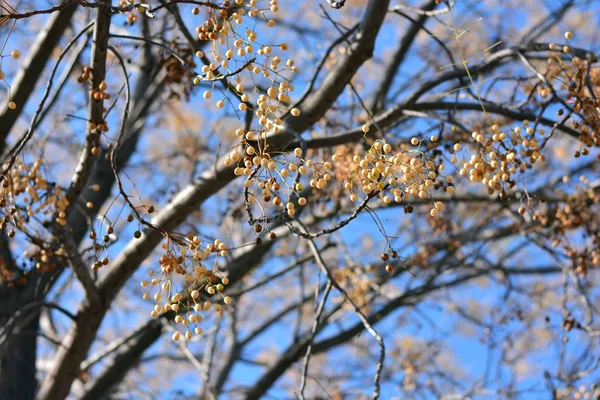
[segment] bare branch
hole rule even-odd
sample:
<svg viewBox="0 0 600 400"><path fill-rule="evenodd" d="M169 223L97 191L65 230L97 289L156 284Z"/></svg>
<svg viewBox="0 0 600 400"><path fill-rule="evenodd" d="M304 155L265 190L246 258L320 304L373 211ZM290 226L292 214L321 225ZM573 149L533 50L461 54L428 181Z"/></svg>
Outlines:
<svg viewBox="0 0 600 400"><path fill-rule="evenodd" d="M36 40L29 50L27 58L24 63L24 67L20 70L13 80L11 93L12 99L18 106L15 110L8 109L8 99L1 105L0 112L0 126L2 126L0 133L0 153L2 153L7 136L24 109L27 101L32 95L35 89L39 79L43 77L43 71L51 56L53 51L64 32L69 26L77 7L66 4L63 11L51 17L39 33Z"/></svg>
<svg viewBox="0 0 600 400"><path fill-rule="evenodd" d="M56 355L55 362L52 368L48 373L41 386L38 395L38 399L62 399L68 395L71 384L79 372L79 365L83 360L94 338L94 333L102 319L95 321L98 315L104 315L106 309L100 305L87 303L82 308L92 310L92 315L82 317L78 313L78 322L74 324L75 332L87 332L86 338L72 347L60 348ZM75 176L67 193L70 204L72 205L81 188L87 181L91 166L95 158L92 153L92 149L98 145L99 132L95 129L103 122L103 101L90 98L89 107L89 121L95 125L88 125L88 129L85 146ZM92 70L91 89L98 89L101 83L105 80L106 70L106 63L111 14L109 7L98 7L94 27L93 44L91 66ZM68 342L68 335L64 342Z"/></svg>
<svg viewBox="0 0 600 400"><path fill-rule="evenodd" d="M385 359L385 347L383 339L380 335L374 328L360 309L344 289L338 283L330 270L325 263L313 239L309 237L308 242L309 246L319 266L323 272L328 278L328 284L331 283L342 295L347 303L352 307L353 311L358 317L367 331L374 337L378 344L380 349L379 358L374 379L375 388L372 396L374 400L378 399L380 395L380 381ZM308 232L306 228L300 224L301 228L306 232ZM312 337L310 341L312 343Z"/></svg>
<svg viewBox="0 0 600 400"><path fill-rule="evenodd" d="M309 363L312 349L312 344L320 323L320 320L332 286L332 282L328 279L325 289L320 302L317 308L315 315L308 346L307 347L305 356L302 368L300 389L299 392L299 398L303 400L305 399L304 394L305 389Z"/></svg>

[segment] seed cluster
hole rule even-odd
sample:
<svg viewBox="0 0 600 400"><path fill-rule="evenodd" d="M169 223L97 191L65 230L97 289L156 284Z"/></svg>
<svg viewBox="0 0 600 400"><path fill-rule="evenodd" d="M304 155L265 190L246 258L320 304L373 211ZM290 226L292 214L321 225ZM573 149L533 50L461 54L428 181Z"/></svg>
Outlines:
<svg viewBox="0 0 600 400"><path fill-rule="evenodd" d="M533 166L537 162L545 162L546 156L541 151L541 138L546 134L546 130L540 127L535 129L529 121L523 121L522 126L511 127L494 124L488 130L482 129L471 133L472 142L468 143L464 150L462 143L455 143L451 152L452 154L451 163L460 165L459 175L466 177L472 182L479 182L485 186L490 195L499 194L501 198L505 198L507 189L513 188L516 184L515 175L522 173ZM458 155L462 155L463 159L459 162ZM471 154L470 149L476 150Z"/></svg>
<svg viewBox="0 0 600 400"><path fill-rule="evenodd" d="M261 218L250 221L255 222L266 216L265 210L269 204L284 209L289 218L296 215L296 205L303 206L307 204L307 199L301 195L306 184L317 191L326 190L333 183L342 182L343 188L350 201L355 202L363 196L378 197L385 205L394 202L410 202L411 198L426 199L433 199L432 189L444 186L448 192L453 193L452 177L448 176L441 183L439 174L445 169L443 164L437 164L426 156L419 148L422 142L415 138L412 143L418 148L403 148L396 151L385 141L376 141L368 150L358 154L348 153L346 147L340 147L324 162L311 159L312 153L304 156L301 148L294 149L292 154L274 156L260 148L247 144L243 158L238 152L231 152L225 161L226 166L236 163L234 174L245 177L246 200L248 207L256 204L263 214ZM442 201L431 201L430 216L435 217L445 207ZM405 208L405 212L413 212L411 208Z"/></svg>
<svg viewBox="0 0 600 400"><path fill-rule="evenodd" d="M108 87L106 82L102 81L97 88L91 88L88 93L90 101L100 101L107 100L111 99L111 94L107 92ZM81 74L77 78L77 82L81 84L91 82L91 76L92 70L90 66L85 66ZM91 131L95 130L98 132L108 132L109 128L106 121L103 121L97 124L93 122L88 122L88 127ZM99 148L93 148L93 154L95 155L99 154ZM104 107L103 111L104 113L108 110Z"/></svg>
<svg viewBox="0 0 600 400"><path fill-rule="evenodd" d="M580 134L579 139L583 144L582 148L573 153L576 158L589 153L590 148L600 146L600 99L593 94L600 88L600 71L593 65L595 60L584 60L573 56L570 62L565 62L557 54L547 60L548 68L546 75L549 83L557 83L552 89L565 99L570 108L566 110L561 108L557 115L563 119L563 115L569 119L573 128L578 130Z"/></svg>
<svg viewBox="0 0 600 400"><path fill-rule="evenodd" d="M111 96L107 91L106 93L107 87L106 81L102 81L96 89L91 89L89 94L92 99L97 100L107 100L111 98ZM86 71L89 75L90 70ZM85 73L84 71L84 75L85 77ZM89 70L89 67L85 67L88 68ZM88 77L86 80L89 79Z"/></svg>
<svg viewBox="0 0 600 400"><path fill-rule="evenodd" d="M92 270L97 271L102 267L109 264L108 252L107 251L111 243L111 237L114 233L114 228L107 219L103 224L103 226L106 225L105 234L101 235L102 239L98 240L99 238L96 230L91 230L88 236L93 242L94 256L94 261L91 266ZM89 203L85 205L89 208L93 207L93 204Z"/></svg>
<svg viewBox="0 0 600 400"><path fill-rule="evenodd" d="M133 25L139 18L138 14L140 13L144 13L146 11L145 8L141 7L136 7L127 13L127 22L129 25ZM124 8L128 8L134 5L136 1L132 0L120 0L119 3L120 7Z"/></svg>
<svg viewBox="0 0 600 400"><path fill-rule="evenodd" d="M353 301L364 312L368 312L369 309L368 294L371 289L371 283L369 282L370 276L357 268L354 269L346 265L332 269L332 274L340 286L343 287L347 294ZM344 305L350 307L349 303Z"/></svg>
<svg viewBox="0 0 600 400"><path fill-rule="evenodd" d="M411 145L415 147L406 146L396 149L389 143L382 140L377 141L363 154L346 154L341 147L332 156L332 161L337 163L341 162L345 164L350 176L345 180L344 187L347 191L351 201L358 201L361 194L370 195L376 194L384 204L410 202L412 198L424 199L433 199L432 191L436 184L440 184L440 175L445 168L444 164L436 164L433 160L428 158L421 149L422 141L417 138L411 138ZM431 216L436 216L444 207L443 201L432 201ZM448 185L446 191L453 191L453 186ZM448 177L446 182L451 183L452 179Z"/></svg>
<svg viewBox="0 0 600 400"><path fill-rule="evenodd" d="M16 237L19 232L20 237L31 242L37 246L38 250L31 254L27 251L23 253L23 257L29 260L36 269L41 272L46 272L55 268L54 258L64 256L65 251L62 245L54 246L50 245L50 238L45 235L47 229L53 226L60 227L67 225L67 210L69 203L62 188L46 178L43 161L39 158L30 164L25 162L23 158L17 158L12 167L4 176L0 184L0 228L11 239ZM4 264L0 268L0 272L9 285L20 284L25 284L29 266L24 263L20 272L8 270ZM9 164L5 164L2 169L7 170Z"/></svg>
<svg viewBox="0 0 600 400"><path fill-rule="evenodd" d="M593 384L589 386L581 385L579 388L575 387L568 387L557 389L554 394L557 400L568 400L566 399L581 400L596 399L600 397L600 389L596 388Z"/></svg>
<svg viewBox="0 0 600 400"><path fill-rule="evenodd" d="M581 176L579 185L575 186L576 190L565 196L560 203L545 204L541 202L532 213L531 217L539 232L550 238L552 247L557 248L561 247L565 255L570 259L573 270L583 278L587 277L589 269L594 268L600 265L600 225L598 216L600 212L600 192L585 176ZM586 239L582 240L570 241L570 232L583 232Z"/></svg>
<svg viewBox="0 0 600 400"><path fill-rule="evenodd" d="M16 159L15 163L0 185L0 208L3 215L0 225L1 230L8 229L8 237L14 237L16 228L37 238L38 233L30 229L30 223L34 222L34 217L44 216L55 214L54 222L62 226L66 225L66 210L69 204L68 200L64 196L64 192L61 187L50 182L45 178L42 168L43 163L40 158L29 165L20 159ZM9 165L3 165L4 170Z"/></svg>
<svg viewBox="0 0 600 400"><path fill-rule="evenodd" d="M226 244L217 239L213 242L203 243L198 236L191 234L182 240L168 240L163 246L164 253L159 259L160 271L150 270L149 275L150 280L144 280L140 283L145 290L143 296L144 300L152 297L156 304L151 313L152 318L168 312L176 313L174 319L175 323L182 326L185 331L182 335L187 339L191 339L193 334L202 335L202 328L198 325L204 318L202 313L211 310L218 312L222 311L222 306L216 299L221 298L223 303L227 305L233 304L232 298L223 294L225 286L229 284L229 278L223 275L217 268L217 258L226 256L228 251ZM181 331L176 331L171 338L177 342L182 336ZM212 258L213 266L210 270L205 263ZM182 289L177 289L178 284L182 284Z"/></svg>
<svg viewBox="0 0 600 400"><path fill-rule="evenodd" d="M200 41L212 41L209 52L198 51L196 54L205 64L194 80L194 84L209 83L213 87L202 94L205 100L211 99L213 91L220 89L217 81L225 79L228 84L228 90L234 94L239 102L236 107L240 112L252 108L254 100L243 85L241 72L247 70L249 79L256 87L256 79L261 76L270 83L266 91L267 97L263 94L258 98L256 112L262 126L267 125L266 120L280 108L280 102L289 102L290 98L287 92L293 91L293 87L285 76L286 71L296 72L297 68L291 58L284 62L275 50L285 51L289 47L285 42L277 45L260 44L259 35L253 27L256 19L264 19L269 27L275 26L275 22L267 17L267 12L277 13L279 9L277 0L271 0L267 5L255 0L244 1L235 0L236 7L229 9L232 5L227 0L223 4L223 8L217 12L212 9L209 10L209 18L195 29ZM217 108L224 108L227 93L223 93L223 98L216 101ZM246 26L243 34L238 31L240 25ZM235 75L235 83L230 83L228 78ZM200 14L197 8L192 11L194 15Z"/></svg>

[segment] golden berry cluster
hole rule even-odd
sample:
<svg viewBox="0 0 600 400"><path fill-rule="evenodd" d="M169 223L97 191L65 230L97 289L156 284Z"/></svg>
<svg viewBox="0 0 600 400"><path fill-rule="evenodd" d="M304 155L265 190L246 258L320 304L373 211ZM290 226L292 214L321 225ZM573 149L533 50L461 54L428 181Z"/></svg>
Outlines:
<svg viewBox="0 0 600 400"><path fill-rule="evenodd" d="M298 109L290 109L289 104L291 100L290 93L294 88L288 75L297 71L294 60L290 59L284 60L277 52L289 50L286 42L275 45L262 44L258 33L255 28L256 19L265 19L268 27L273 27L276 23L267 16L267 12L275 13L279 10L277 0L271 0L267 5L255 0L235 1L235 6L231 12L226 8L220 9L218 13L211 9L209 19L196 29L200 40L212 40L212 45L209 52L198 51L195 55L205 63L194 80L194 84L209 83L212 88L204 91L203 98L208 100L213 98L213 92L220 91L222 97L216 101L216 107L223 108L228 101L237 110L244 112L252 112L256 115L259 125L258 129L245 132L243 128L236 132L242 143L259 139L263 136L276 131L281 124L282 115L289 112L296 116L300 114ZM253 95L257 90L257 81L260 77L267 82L264 92ZM227 91L223 90L220 80L226 83ZM240 25L244 25L244 32L238 32ZM245 79L251 83L252 87L246 87ZM232 92L236 99L228 97Z"/></svg>
<svg viewBox="0 0 600 400"><path fill-rule="evenodd" d="M98 88L92 89L91 89L89 93L91 98L95 100L107 100L111 98L111 97L110 93L106 92L107 88L107 85L105 81L103 81L99 84Z"/></svg>
<svg viewBox="0 0 600 400"><path fill-rule="evenodd" d="M338 284L342 287L357 306L360 307L363 312L367 312L369 309L369 300L368 295L372 289L372 285L369 281L370 277L362 271L357 268L355 269L346 265L332 269L332 274ZM347 303L346 306L351 307Z"/></svg>
<svg viewBox="0 0 600 400"><path fill-rule="evenodd" d="M100 101L107 100L111 99L111 95L107 91L108 86L106 82L102 81L97 88L91 88L88 93L90 100L95 101ZM101 121L103 122L97 124L93 122L88 122L88 129L91 131L95 130L98 132L108 132L109 128L106 121ZM90 66L85 66L81 74L77 78L77 83L83 83L90 82L92 70ZM95 155L99 154L99 148L95 148L92 153ZM107 111L106 107L103 108L103 113L106 113Z"/></svg>
<svg viewBox="0 0 600 400"><path fill-rule="evenodd" d="M28 259L39 272L46 272L55 269L55 257L61 257L65 255L65 251L62 245L50 245L50 237L45 235L49 228L66 226L67 222L67 211L69 203L62 188L47 180L44 174L45 170L42 160L38 159L29 165L21 158L17 158L9 170L9 164L2 165L6 172L0 184L0 229L4 231L9 238L15 238L17 233L21 233L23 238L33 243L38 248L35 252L25 251L22 256ZM12 287L15 283L23 284L27 281L26 277L28 270L22 271L25 275L4 269L2 273L3 277Z"/></svg>
<svg viewBox="0 0 600 400"><path fill-rule="evenodd" d="M124 10L129 10L127 13L127 23L132 26L138 19L138 13L144 13L148 10L139 4L136 6L136 0L119 0L119 6Z"/></svg>
<svg viewBox="0 0 600 400"><path fill-rule="evenodd" d="M273 51L277 49L284 51L288 49L288 45L284 43L275 46L260 43L259 35L254 28L256 23L253 19L262 19L267 20L267 26L273 27L276 23L267 17L266 12L269 11L274 13L278 11L277 0L270 0L269 7L261 8L258 1L251 0L247 1L236 1L236 6L229 9L230 5L228 1L223 3L223 8L217 10L209 8L209 18L196 28L199 40L204 41L208 40L213 41L209 52L198 51L196 54L205 64L194 80L195 85L204 82L212 82L213 90L219 81L235 75L236 79L236 85L230 85L228 89L236 95L240 101L238 107L241 111L245 111L249 101L252 101L241 84L240 73L244 70L248 71L250 80L255 81L256 76L260 75L273 83L285 81L289 83L283 74L285 70L296 71L293 60L288 60L284 63L278 54ZM209 90L204 92L204 99L210 99L213 91ZM243 33L238 32L238 25L244 25L245 29ZM218 100L217 107L224 107L224 100ZM193 15L199 14L199 10L194 8ZM282 101L287 98L283 95Z"/></svg>
<svg viewBox="0 0 600 400"><path fill-rule="evenodd" d="M181 325L185 331L183 336L190 340L194 334L198 335L202 334L202 328L198 325L204 318L202 313L212 309L217 312L222 311L222 306L216 299L222 299L223 304L230 305L234 302L232 298L223 294L225 286L229 284L229 279L217 270L217 259L227 255L227 245L218 239L212 242L204 243L196 236L192 234L183 239L169 240L163 246L165 253L159 258L160 272L149 270L149 280L144 280L140 283L145 290L143 298L148 300L151 296L156 303L151 313L151 317L157 317L162 314L170 312L177 314L172 318L176 324ZM176 331L172 338L177 341L181 338L182 333ZM212 257L214 262L211 269L206 264ZM182 288L178 289L179 284Z"/></svg>
<svg viewBox="0 0 600 400"><path fill-rule="evenodd" d="M560 202L549 203L540 201L537 207L531 210L531 218L539 232L543 232L550 240L553 248L562 248L564 254L569 258L573 270L584 279L588 274L588 270L600 265L600 208L600 193L596 184L589 181L586 176L580 176L579 185L574 185L575 190L562 198ZM585 240L578 239L574 241L569 237L572 232L584 233ZM564 179L565 183L570 180Z"/></svg>
<svg viewBox="0 0 600 400"><path fill-rule="evenodd" d="M460 166L459 175L466 177L472 182L479 182L485 186L490 195L497 193L502 197L506 196L506 190L516 184L515 175L524 172L538 162L543 162L547 159L541 152L542 143L540 142L546 134L546 130L539 126L536 130L530 122L525 120L521 126L511 127L494 124L488 129L481 129L471 133L472 142L466 143L455 143L453 147L451 162ZM462 154L462 160L457 159Z"/></svg>
<svg viewBox="0 0 600 400"><path fill-rule="evenodd" d="M566 387L561 389L557 389L554 394L557 400L592 400L600 398L600 389L596 388L595 385L586 386L582 384L579 388L575 387Z"/></svg>
<svg viewBox="0 0 600 400"><path fill-rule="evenodd" d="M428 158L421 149L422 141L417 138L412 138L411 145L415 147L405 146L396 149L389 143L383 140L378 140L363 154L346 154L343 148L338 149L332 156L332 161L336 163L343 162L351 172L349 177L344 183L344 187L348 192L351 201L358 201L361 195L378 196L383 203L388 204L395 202L399 203L403 202L410 203L412 198L422 199L433 199L432 191L435 185L440 183L440 175L445 168L443 164L436 164L433 160ZM442 201L432 201L431 216L436 216L444 207ZM448 185L447 190L452 191L453 187Z"/></svg>
<svg viewBox="0 0 600 400"><path fill-rule="evenodd" d="M274 156L260 148L247 143L244 156L232 151L225 160L226 165L237 164L233 172L239 176L245 176L246 200L251 206L258 198L264 203L258 205L265 215L266 205L270 203L277 207L284 207L288 216L293 217L296 212L296 205L305 206L308 200L300 194L305 188L305 184L318 191L325 190L331 183L342 182L344 191L353 203L363 196L378 197L385 205L394 202L410 202L411 198L426 199L433 198L432 191L435 185L443 185L439 182L440 174L444 169L444 164L437 165L419 149L420 142L417 138L413 142L417 148L400 149L396 152L388 142L378 140L369 149L358 154L348 153L344 147L338 147L328 160L321 162L304 155L301 148L294 149L292 154ZM430 215L435 217L444 207L443 201L432 201ZM446 177L447 192L453 193L452 177Z"/></svg>
<svg viewBox="0 0 600 400"><path fill-rule="evenodd" d="M59 186L49 182L44 176L42 168L43 163L40 158L29 165L20 159L17 159L0 184L0 206L3 216L0 225L0 230L8 229L8 237L13 237L16 229L38 236L34 231L30 231L28 225L35 218L54 214L54 222L62 226L66 225L66 210L69 204L68 200L64 196L63 189Z"/></svg>

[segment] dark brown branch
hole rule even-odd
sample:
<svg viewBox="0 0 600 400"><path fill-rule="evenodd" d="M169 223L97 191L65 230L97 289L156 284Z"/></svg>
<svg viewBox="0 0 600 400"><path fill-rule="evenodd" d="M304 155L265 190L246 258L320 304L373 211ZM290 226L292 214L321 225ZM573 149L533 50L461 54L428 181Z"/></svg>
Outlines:
<svg viewBox="0 0 600 400"><path fill-rule="evenodd" d="M117 385L121 382L126 373L138 363L143 352L152 344L161 337L164 327L162 320L150 320L147 324L135 331L124 340L118 342L109 347L105 353L100 354L95 358L81 365L82 370L86 370L109 354L114 356L110 363L110 367L105 369L84 386L84 393L79 400L92 400L101 398L108 393Z"/></svg>
<svg viewBox="0 0 600 400"><path fill-rule="evenodd" d="M32 95L40 78L44 76L43 71L51 57L54 49L65 31L69 26L77 7L66 4L63 11L51 17L39 33L37 38L29 50L28 55L23 67L18 73L13 80L11 93L13 101L19 106L14 110L8 109L8 100L0 107L0 154L3 153L5 142L8 135L19 117L25 108L25 104Z"/></svg>
<svg viewBox="0 0 600 400"><path fill-rule="evenodd" d="M76 378L79 372L79 365L83 360L95 336L95 330L100 325L93 320L93 318L86 320L89 315L82 317L78 314L79 321L73 325L77 332L88 332L86 338L72 346L68 346L68 336L64 342L65 346L58 349L53 365L43 382L38 393L38 398L47 400L62 399L68 395L72 383ZM91 65L91 88L96 90L105 79L111 14L109 7L101 7L97 9L94 27L93 43ZM67 194L71 207L83 186L87 182L92 164L95 159L92 153L92 148L98 146L100 132L94 126L88 125L85 145L73 180ZM97 125L103 122L103 101L94 99L90 97L88 110L90 123ZM92 310L92 315L104 314L107 310L101 304L86 302L81 307Z"/></svg>
<svg viewBox="0 0 600 400"><path fill-rule="evenodd" d="M579 138L580 134L576 130L545 117L540 117L534 113L509 108L493 103L483 103L486 111L492 113L500 115L519 121L529 120L534 121L551 128L555 128L560 131L574 138ZM473 102L454 102L438 101L436 102L421 102L406 106L406 110L424 111L441 110L465 110L483 112L482 103Z"/></svg>
<svg viewBox="0 0 600 400"><path fill-rule="evenodd" d="M171 4L190 4L203 6L214 9L223 9L216 4L208 2L193 0L169 0L167 4L160 5L153 8L142 6L142 2L125 6L112 6L108 1L98 1L92 2L84 0L65 0L62 4L45 9L38 10L22 13L16 13L0 14L0 19L15 20L30 18L34 16L51 14L62 11L69 7L78 5L82 7L94 9L103 7L104 8L109 8L112 13L121 13L132 12L140 8L146 10L147 15L151 15L157 11Z"/></svg>
<svg viewBox="0 0 600 400"><path fill-rule="evenodd" d="M359 26L355 39L351 41L345 54L338 62L322 83L320 89L306 98L301 107L303 118L295 118L287 121L289 129L299 132L303 132L322 117L325 111L329 110L358 70L367 60L371 58L374 50L375 40L383 23L389 4L389 0L380 0L378 1L369 1L362 21Z"/></svg>
<svg viewBox="0 0 600 400"><path fill-rule="evenodd" d="M383 107L384 100L392 86L393 81L396 76L408 53L416 39L419 32L429 18L427 12L433 10L437 4L437 0L428 0L426 4L420 10L424 11L417 20L412 23L403 35L399 45L396 51L392 56L391 61L385 70L383 77L374 95L370 106L370 110L375 113Z"/></svg>

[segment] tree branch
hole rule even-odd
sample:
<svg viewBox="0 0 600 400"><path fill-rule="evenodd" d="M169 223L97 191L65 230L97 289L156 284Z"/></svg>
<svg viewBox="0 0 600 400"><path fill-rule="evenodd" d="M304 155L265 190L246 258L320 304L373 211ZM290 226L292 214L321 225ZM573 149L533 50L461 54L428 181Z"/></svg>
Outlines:
<svg viewBox="0 0 600 400"><path fill-rule="evenodd" d="M12 83L11 98L18 106L15 110L8 109L8 97L0 109L0 125L2 128L0 131L0 154L3 153L5 142L7 137L20 115L25 109L25 104L33 93L40 78L44 76L42 72L50 59L55 48L66 29L70 26L70 22L76 10L75 5L69 5L70 1L67 0L64 9L59 13L51 17L39 33L36 40L29 49L28 55L24 63L24 67L19 70Z"/></svg>

